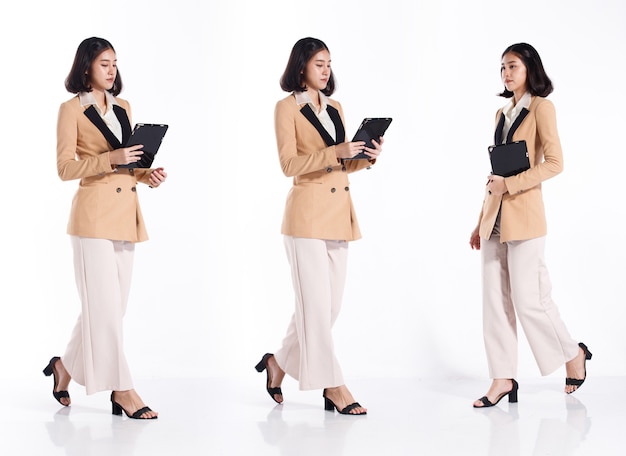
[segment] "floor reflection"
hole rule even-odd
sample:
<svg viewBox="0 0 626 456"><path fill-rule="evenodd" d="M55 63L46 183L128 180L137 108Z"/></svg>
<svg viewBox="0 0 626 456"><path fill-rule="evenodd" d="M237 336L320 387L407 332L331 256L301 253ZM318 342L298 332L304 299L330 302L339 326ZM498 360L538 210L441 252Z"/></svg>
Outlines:
<svg viewBox="0 0 626 456"><path fill-rule="evenodd" d="M565 399L564 416L560 418L550 417L540 418L531 455L569 456L575 453L591 428L591 420L587 414L587 410L583 403L574 396L566 395ZM490 423L487 454L491 456L515 456L526 454L527 443L526 436L529 427L520 427L519 403L501 407L493 407L482 409L476 409L476 412L486 417ZM548 414L552 415L554 411L550 410ZM540 414L542 410L535 411Z"/></svg>
<svg viewBox="0 0 626 456"><path fill-rule="evenodd" d="M284 410L282 405L276 405L267 415L266 420L258 423L264 442L277 449L277 454L286 455L295 455L294 450L298 449L298 455L320 455L337 456L346 454L346 442L350 434L350 429L357 421L367 419L367 415L361 416L346 416L329 412L314 412L324 414L322 419L318 422L289 419L284 419Z"/></svg>
<svg viewBox="0 0 626 456"><path fill-rule="evenodd" d="M45 423L49 438L54 446L63 448L67 456L108 456L115 454L134 455L137 441L147 423L136 420L131 420L111 415L105 416L102 410L77 410L70 407L64 407L54 414L51 421ZM94 416L98 418L94 421Z"/></svg>
<svg viewBox="0 0 626 456"><path fill-rule="evenodd" d="M541 420L533 455L544 455L567 456L573 454L575 450L579 448L580 444L585 438L591 427L591 420L587 415L587 409L581 401L572 395L565 395L565 417L560 419L549 418L545 418Z"/></svg>

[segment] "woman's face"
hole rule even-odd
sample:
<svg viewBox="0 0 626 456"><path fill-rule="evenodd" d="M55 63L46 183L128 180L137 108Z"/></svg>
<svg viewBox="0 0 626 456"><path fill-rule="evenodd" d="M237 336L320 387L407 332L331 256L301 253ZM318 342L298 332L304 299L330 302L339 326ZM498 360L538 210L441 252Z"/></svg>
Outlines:
<svg viewBox="0 0 626 456"><path fill-rule="evenodd" d="M322 90L326 88L331 74L331 66L330 53L326 50L321 50L312 57L306 65L304 71L304 82L306 87L313 90Z"/></svg>
<svg viewBox="0 0 626 456"><path fill-rule="evenodd" d="M107 49L97 56L92 63L88 73L89 79L89 84L92 89L99 91L110 90L113 86L117 73L117 62L115 52L111 49Z"/></svg>
<svg viewBox="0 0 626 456"><path fill-rule="evenodd" d="M526 84L527 80L527 71L526 67L520 58L515 53L508 53L503 56L501 66L501 76L503 83L507 90L517 95L518 94L522 95L526 92L527 88Z"/></svg>

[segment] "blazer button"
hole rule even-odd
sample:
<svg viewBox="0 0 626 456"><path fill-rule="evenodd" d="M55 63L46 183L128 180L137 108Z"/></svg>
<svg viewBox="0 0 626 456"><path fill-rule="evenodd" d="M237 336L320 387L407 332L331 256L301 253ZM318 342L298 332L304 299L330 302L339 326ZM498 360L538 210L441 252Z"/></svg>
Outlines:
<svg viewBox="0 0 626 456"><path fill-rule="evenodd" d="M331 188L331 193L335 193L336 191L336 189L335 188Z"/></svg>
<svg viewBox="0 0 626 456"><path fill-rule="evenodd" d="M132 192L136 192L136 187L132 187L131 190Z"/></svg>
<svg viewBox="0 0 626 456"><path fill-rule="evenodd" d="M327 173L333 172L332 171L332 167L327 167L326 169Z"/></svg>
<svg viewBox="0 0 626 456"><path fill-rule="evenodd" d="M345 172L346 170L346 166L344 166L346 165L342 166L342 171Z"/></svg>
<svg viewBox="0 0 626 456"><path fill-rule="evenodd" d="M119 193L123 190L122 189L118 187L116 190L117 193Z"/></svg>
<svg viewBox="0 0 626 456"><path fill-rule="evenodd" d="M347 185L344 189L346 192L349 191L349 187Z"/></svg>
<svg viewBox="0 0 626 456"><path fill-rule="evenodd" d="M129 168L129 173L130 175L134 175L134 170L133 168Z"/></svg>

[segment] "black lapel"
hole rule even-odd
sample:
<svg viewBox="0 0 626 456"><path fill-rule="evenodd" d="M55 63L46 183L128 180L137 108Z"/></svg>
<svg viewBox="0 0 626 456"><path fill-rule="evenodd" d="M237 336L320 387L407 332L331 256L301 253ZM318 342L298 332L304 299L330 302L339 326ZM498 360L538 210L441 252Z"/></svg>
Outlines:
<svg viewBox="0 0 626 456"><path fill-rule="evenodd" d="M495 131L494 138L494 144L497 145L502 143L502 137L505 118L504 114L502 113L499 120Z"/></svg>
<svg viewBox="0 0 626 456"><path fill-rule="evenodd" d="M338 111L330 105L327 105L327 111L335 126L337 140L335 141L321 123L309 105L306 103L300 111L316 129L328 147L336 144L343 143L345 139L345 130L341 121Z"/></svg>
<svg viewBox="0 0 626 456"><path fill-rule="evenodd" d="M114 112L120 122L122 129L122 144L107 126L104 121L95 108L94 105L90 105L84 112L84 113L103 135L109 144L115 149L121 148L123 144L126 144L131 134L130 123L126 112L122 107L115 105L113 107Z"/></svg>
<svg viewBox="0 0 626 456"><path fill-rule="evenodd" d="M519 114L516 119L513 123L510 128L507 136L506 143L508 143L512 142L512 138L514 133L522 122L528 114L529 113L528 109L524 108L523 107L521 111Z"/></svg>
<svg viewBox="0 0 626 456"><path fill-rule="evenodd" d="M129 118L125 109L118 105L113 105L113 110L117 117L120 122L122 130L122 142L124 145L127 144L132 132Z"/></svg>
<svg viewBox="0 0 626 456"><path fill-rule="evenodd" d="M336 144L344 143L345 138L345 130L339 114L338 110L328 104L326 109L329 115L335 126L336 132Z"/></svg>

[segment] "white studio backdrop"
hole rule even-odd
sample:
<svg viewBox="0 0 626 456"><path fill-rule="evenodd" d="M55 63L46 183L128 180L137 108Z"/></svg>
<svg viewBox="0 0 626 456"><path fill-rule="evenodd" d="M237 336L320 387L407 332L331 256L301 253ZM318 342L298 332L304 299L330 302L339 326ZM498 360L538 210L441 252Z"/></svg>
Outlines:
<svg viewBox="0 0 626 456"><path fill-rule="evenodd" d="M71 97L63 84L80 40L99 35L114 43L125 88L120 96L131 101L133 122L164 122L171 125L155 165L164 166L170 176L161 189L138 189L151 240L137 245L132 292L125 327L127 354L136 377L246 377L261 354L278 348L294 308L290 275L280 233L281 216L290 180L281 173L274 139L273 108L284 95L277 84L294 42L305 35L321 38L329 46L338 87L334 97L343 104L349 133L367 116L393 116L380 161L370 170L351 175L352 193L364 238L351 244L349 272L343 310L335 328L335 345L347 377L487 377L482 338L479 252L471 251L467 240L477 220L489 166L486 150L492 139L495 110L506 102L495 95L500 89L500 53L511 43L526 41L537 47L556 89L553 95L565 158L565 172L543 185L549 225L547 259L554 286L553 295L572 334L586 342L594 353L594 375L626 375L626 336L623 330L625 231L622 179L625 151L620 138L626 122L620 94L623 85L626 6L622 1L481 1L449 0L376 2L367 0L314 2L234 0L230 2L117 0L107 2L34 0L13 4L0 18L3 171L0 180L2 216L0 351L4 363L0 378L38 376L49 356L62 354L79 311L66 224L77 181L61 182L56 174L55 133L58 105ZM520 376L539 376L520 329Z"/></svg>

